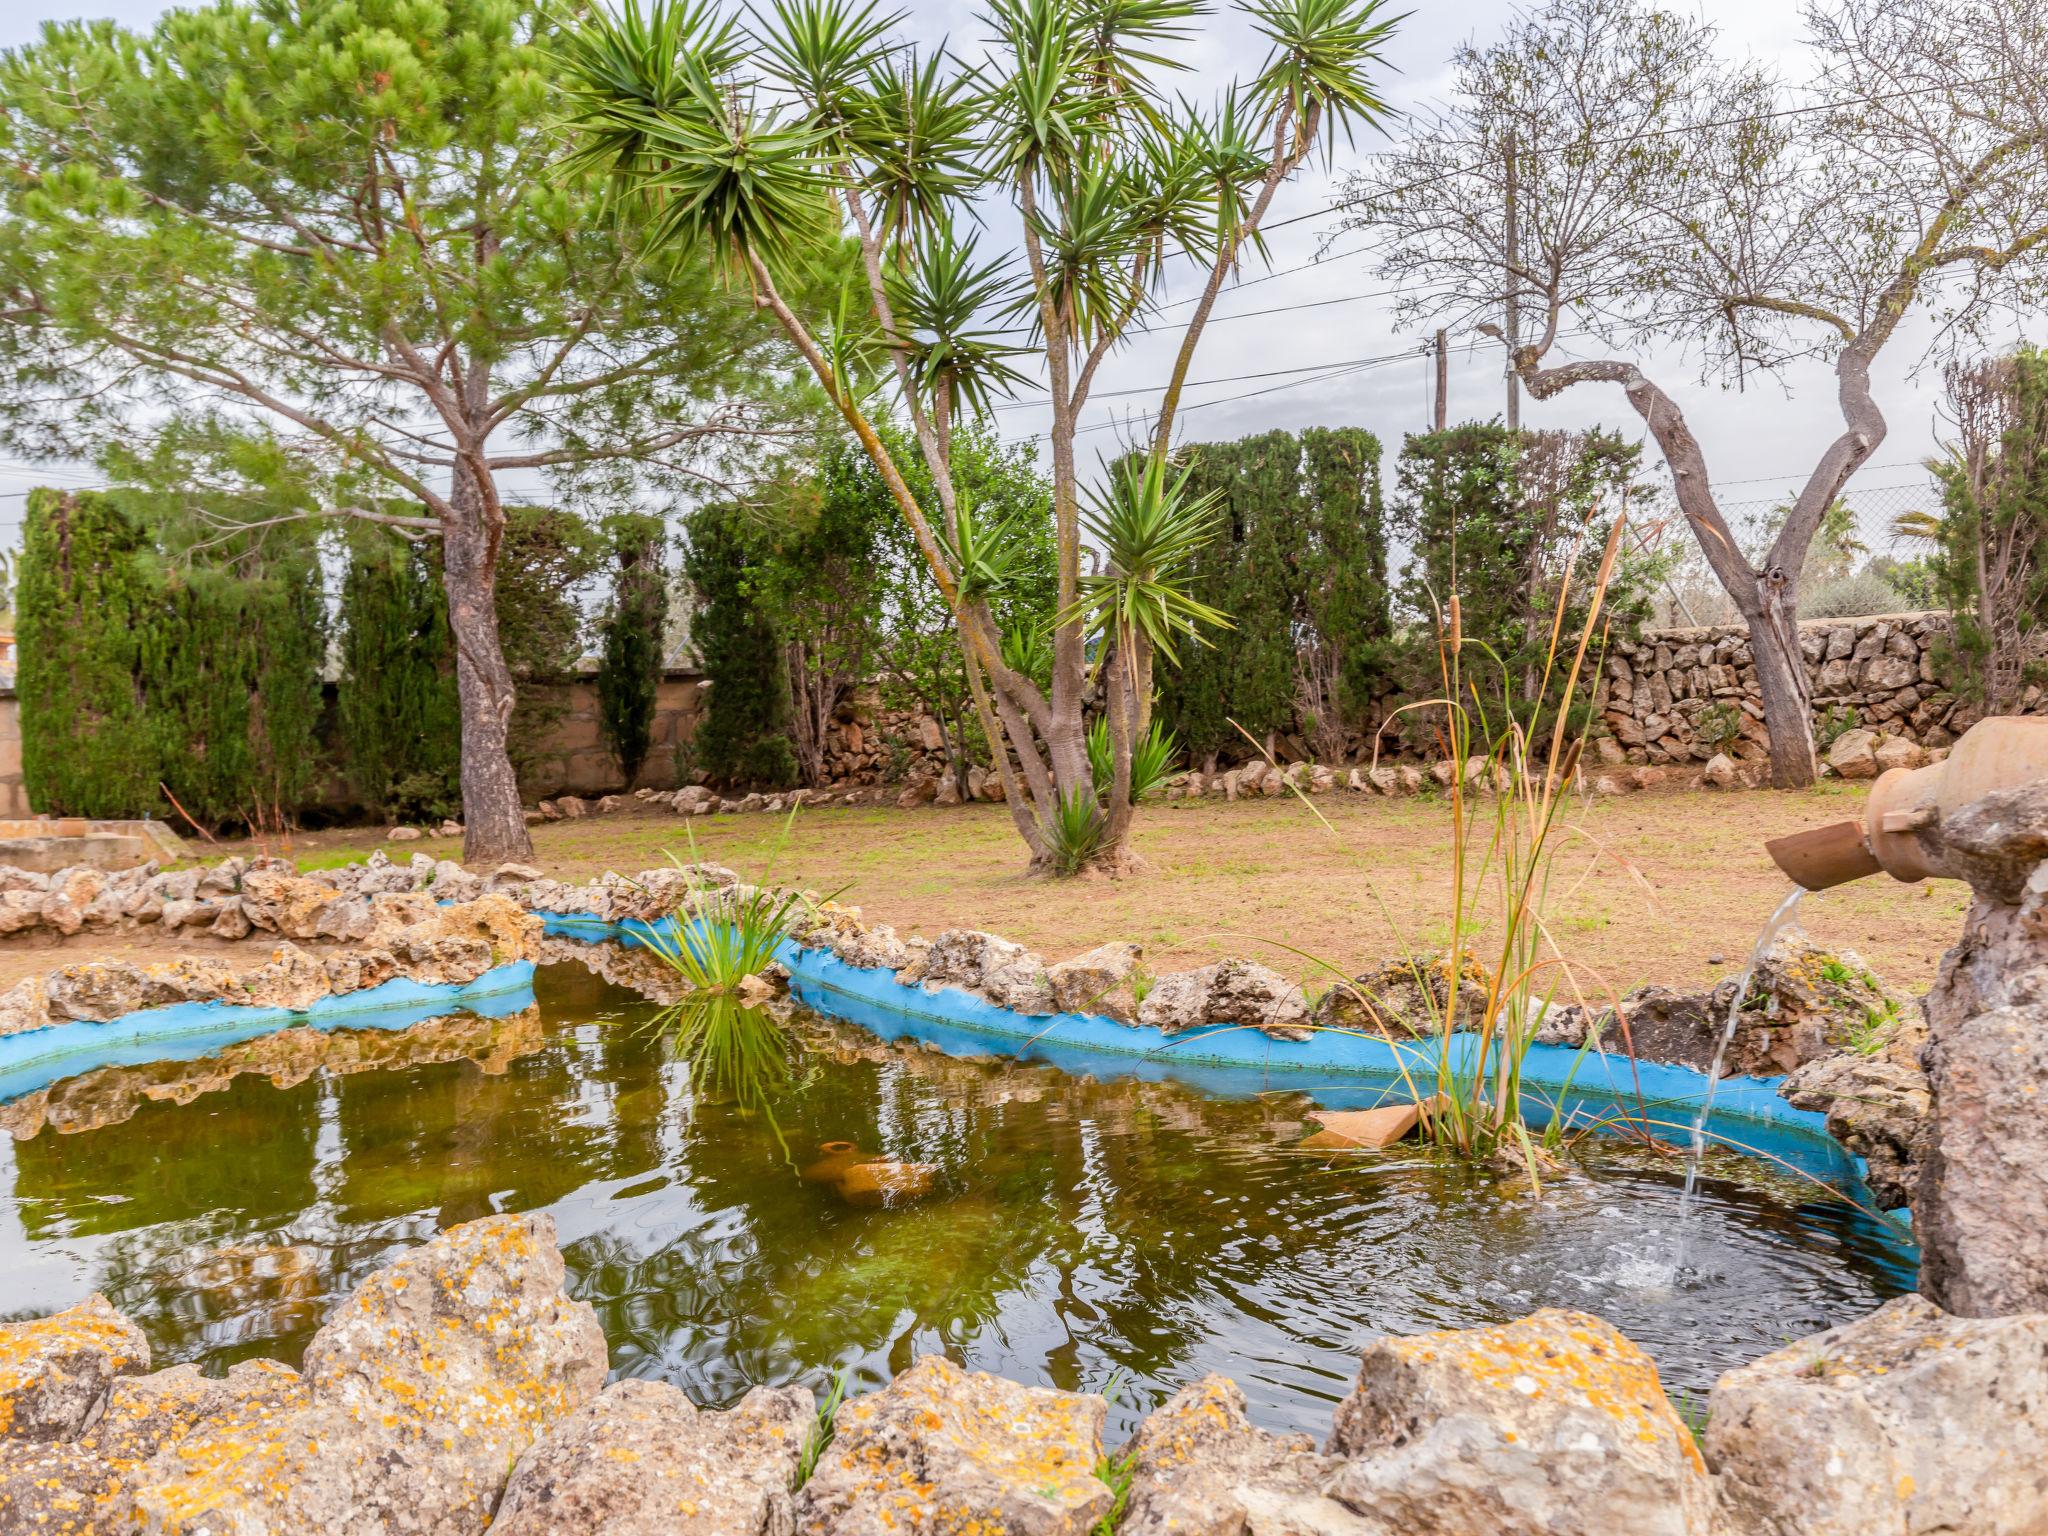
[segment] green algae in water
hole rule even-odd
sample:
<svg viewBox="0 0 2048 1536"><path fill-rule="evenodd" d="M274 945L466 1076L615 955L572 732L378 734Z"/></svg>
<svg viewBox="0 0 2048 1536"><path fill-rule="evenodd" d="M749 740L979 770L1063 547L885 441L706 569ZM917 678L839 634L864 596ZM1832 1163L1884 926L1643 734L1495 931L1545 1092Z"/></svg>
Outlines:
<svg viewBox="0 0 2048 1536"><path fill-rule="evenodd" d="M1025 1381L1096 1390L1121 1376L1120 1427L1178 1386L1212 1370L1237 1379L1261 1424L1322 1434L1370 1336L1496 1322L1551 1304L1598 1311L1654 1354L1669 1391L1701 1397L1722 1369L1867 1310L1912 1283L1882 1227L1848 1205L1743 1158L1709 1160L1682 1275L1668 1262L1683 1173L1678 1159L1601 1144L1535 1200L1522 1180L1453 1165L1413 1148L1331 1161L1297 1153L1307 1102L1293 1092L1217 1098L1171 1082L1089 1078L1012 1060L962 1059L799 1012L769 1096L692 1071L640 997L568 963L542 969L535 1008L497 1020L451 1015L398 1034L287 1031L198 1062L105 1069L0 1108L17 1141L0 1156L0 1313L32 1316L101 1290L149 1333L158 1363L226 1364L260 1354L296 1361L322 1316L370 1271L437 1229L496 1211L551 1209L578 1293L598 1310L618 1373L672 1379L701 1404L729 1404L756 1382L825 1385L842 1366L862 1391L933 1351ZM930 1194L898 1209L852 1207L801 1169L835 1141L937 1169Z"/></svg>

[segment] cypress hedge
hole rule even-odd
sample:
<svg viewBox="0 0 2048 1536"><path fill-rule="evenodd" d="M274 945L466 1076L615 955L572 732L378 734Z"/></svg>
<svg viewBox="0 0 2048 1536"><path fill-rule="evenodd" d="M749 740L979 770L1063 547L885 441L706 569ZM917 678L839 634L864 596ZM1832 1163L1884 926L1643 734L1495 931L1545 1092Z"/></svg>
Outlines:
<svg viewBox="0 0 2048 1536"><path fill-rule="evenodd" d="M276 826L300 806L314 784L325 630L317 564L309 546L288 544L249 573L167 561L150 535L145 498L115 493L36 491L29 498L18 606L24 781L32 802L47 813L114 818L165 814L165 786L183 811L204 825Z"/></svg>
<svg viewBox="0 0 2048 1536"><path fill-rule="evenodd" d="M667 610L667 589L663 561L663 529L659 518L627 513L612 520L610 527L616 563L611 600L602 627L602 644L596 683L602 737L618 763L623 783L629 788L636 782L651 747L663 665Z"/></svg>
<svg viewBox="0 0 2048 1536"><path fill-rule="evenodd" d="M350 785L362 803L376 815L393 820L438 819L460 812L460 711L445 598L434 551L373 528L351 529L341 604L339 719L342 752Z"/></svg>
<svg viewBox="0 0 2048 1536"><path fill-rule="evenodd" d="M697 606L692 632L710 688L707 708L692 738L697 761L712 779L730 786L786 787L796 781L797 767L790 734L790 700L781 639L763 604L756 601L750 588L760 574L744 510L726 505L708 505L690 515L685 570L695 590Z"/></svg>

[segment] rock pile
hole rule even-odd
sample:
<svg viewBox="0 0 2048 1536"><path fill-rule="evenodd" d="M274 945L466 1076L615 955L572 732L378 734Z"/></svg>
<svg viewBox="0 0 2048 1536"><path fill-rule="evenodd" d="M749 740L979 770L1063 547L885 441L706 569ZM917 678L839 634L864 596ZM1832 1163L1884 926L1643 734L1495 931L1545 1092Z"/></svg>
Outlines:
<svg viewBox="0 0 2048 1536"><path fill-rule="evenodd" d="M1122 1536L1842 1536L1880 1531L2028 1536L2048 1525L2048 1485L2037 1452L2048 1418L2048 1316L1963 1320L1913 1297L1727 1374L1713 1392L1703 1448L1669 1406L1651 1360L1611 1327L1585 1314L1547 1310L1513 1323L1372 1342L1325 1445L1253 1427L1235 1384L1213 1375L1185 1387L1152 1412L1120 1451L1105 1445L1103 1397L1023 1385L922 1358L878 1392L844 1401L821 1442L809 1391L758 1386L727 1411L698 1410L672 1385L629 1378L604 1387L606 1346L589 1305L570 1299L548 1217L500 1215L445 1231L370 1278L316 1333L302 1369L252 1360L211 1381L188 1365L151 1373L144 1338L98 1296L54 1317L0 1327L0 1529L80 1533L503 1533L530 1536L896 1536L984 1531L1020 1536L1085 1536L1107 1519Z"/></svg>
<svg viewBox="0 0 2048 1536"><path fill-rule="evenodd" d="M428 895L410 891L364 891L326 879L267 870L248 873L233 900L248 921L267 932L302 938L345 938L350 946L317 956L288 941L277 945L263 963L239 970L224 957L192 956L157 965L108 960L63 966L0 993L0 1036L71 1022L105 1023L142 1009L192 1002L222 1002L302 1011L323 997L368 989L400 976L425 984L466 985L501 963L538 958L542 924L506 895L493 892L443 907Z"/></svg>

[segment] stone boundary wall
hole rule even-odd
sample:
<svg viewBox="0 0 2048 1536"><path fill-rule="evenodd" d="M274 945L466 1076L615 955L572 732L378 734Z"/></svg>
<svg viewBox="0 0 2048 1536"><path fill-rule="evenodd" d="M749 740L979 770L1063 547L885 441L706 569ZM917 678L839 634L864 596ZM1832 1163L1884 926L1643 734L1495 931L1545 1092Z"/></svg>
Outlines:
<svg viewBox="0 0 2048 1536"><path fill-rule="evenodd" d="M1739 737L1728 752L1739 761L1767 757L1762 705L1745 626L1736 624L1648 631L1636 642L1617 642L1609 652L1597 699L1606 727L1631 762L1655 764L1707 761L1720 749L1697 728L1701 715L1718 705L1737 713ZM1976 711L1953 696L1939 672L1936 643L1947 633L1947 616L1939 611L1800 622L1817 729L1842 720L1931 749L1948 745L1979 717ZM2023 697L2023 712L2048 712L2048 697L2036 686Z"/></svg>

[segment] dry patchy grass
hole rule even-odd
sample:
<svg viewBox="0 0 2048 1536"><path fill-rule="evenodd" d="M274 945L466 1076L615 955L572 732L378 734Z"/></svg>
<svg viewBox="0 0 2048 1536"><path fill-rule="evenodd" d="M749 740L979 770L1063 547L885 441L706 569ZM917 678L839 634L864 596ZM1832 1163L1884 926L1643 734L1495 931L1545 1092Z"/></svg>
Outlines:
<svg viewBox="0 0 2048 1536"><path fill-rule="evenodd" d="M1138 941L1161 970L1198 964L1225 953L1248 954L1300 975L1310 970L1289 947L1354 972L1406 950L1432 948L1448 939L1449 808L1442 800L1393 801L1338 794L1316 800L1334 835L1297 800L1171 802L1145 812L1136 840L1153 873L1127 881L1054 881L1025 877L1021 847L1003 807L830 809L801 813L785 840L783 818L760 815L683 819L642 809L535 828L536 862L551 874L571 880L662 865L665 849L687 858L692 835L700 855L760 878L833 892L907 933L973 926L1003 934L1056 959L1114 938ZM1788 887L1761 847L1766 838L1859 813L1863 787L1834 784L1799 793L1656 792L1571 806L1544 909L1557 945L1583 970L1589 994L1653 981L1677 985L1710 981L1740 966L1757 930ZM1968 892L1954 881L1910 887L1872 879L1806 901L1803 922L1818 943L1852 951L1896 985L1922 990L1958 931ZM309 868L365 855L379 842L359 831L306 835L290 851ZM452 840L389 845L391 855L458 856Z"/></svg>

